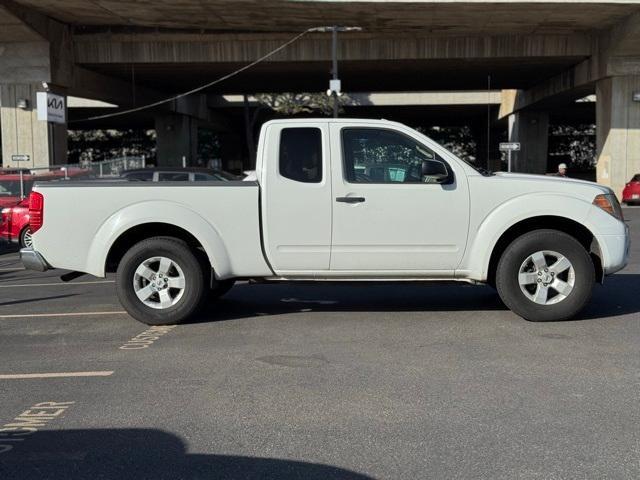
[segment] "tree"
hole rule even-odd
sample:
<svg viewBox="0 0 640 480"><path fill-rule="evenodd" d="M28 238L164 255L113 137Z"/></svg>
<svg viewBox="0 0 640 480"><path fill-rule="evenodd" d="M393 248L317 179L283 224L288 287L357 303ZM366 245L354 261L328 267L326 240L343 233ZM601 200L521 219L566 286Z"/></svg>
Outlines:
<svg viewBox="0 0 640 480"><path fill-rule="evenodd" d="M477 158L477 150L478 146L475 140L471 130L468 126L456 126L452 127L442 126L437 126L423 127L419 126L415 128L429 137L449 150L456 155L469 161L475 162Z"/></svg>
<svg viewBox="0 0 640 480"><path fill-rule="evenodd" d="M68 156L70 164L86 161L100 161L123 156L138 156L145 155L147 159L154 159L156 151L156 135L155 130L139 129L126 129L122 130L110 129L94 129L90 130L68 130Z"/></svg>
<svg viewBox="0 0 640 480"><path fill-rule="evenodd" d="M328 116L333 114L333 97L329 96L324 93L284 93L270 94L259 94L255 96L256 100L261 104L281 115L292 116L303 114L319 113ZM339 106L339 111L343 112L343 107L349 100L346 95L338 96Z"/></svg>

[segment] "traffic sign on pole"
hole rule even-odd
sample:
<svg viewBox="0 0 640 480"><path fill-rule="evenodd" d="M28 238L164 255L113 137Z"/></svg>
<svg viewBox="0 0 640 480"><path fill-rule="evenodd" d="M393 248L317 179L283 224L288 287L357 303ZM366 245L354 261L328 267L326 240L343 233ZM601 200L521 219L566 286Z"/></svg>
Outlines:
<svg viewBox="0 0 640 480"><path fill-rule="evenodd" d="M502 151L520 151L520 143L518 142L501 142L499 145L499 150Z"/></svg>
<svg viewBox="0 0 640 480"><path fill-rule="evenodd" d="M501 142L499 145L499 151L507 151L507 164L508 162L507 168L508 172L511 172L511 159L513 151L520 151L520 142Z"/></svg>

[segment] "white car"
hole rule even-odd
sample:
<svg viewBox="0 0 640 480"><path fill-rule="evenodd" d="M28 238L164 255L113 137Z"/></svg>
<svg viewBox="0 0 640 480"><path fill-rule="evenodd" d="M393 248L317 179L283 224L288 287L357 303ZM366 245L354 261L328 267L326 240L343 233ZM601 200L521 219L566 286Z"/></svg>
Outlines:
<svg viewBox="0 0 640 480"><path fill-rule="evenodd" d="M626 266L630 240L617 198L609 188L589 182L527 174L490 173L474 167L415 130L390 121L342 119L273 120L263 125L259 143L255 181L223 182L168 182L48 183L35 186L30 205L34 248L20 251L24 265L32 269L62 268L103 277L109 271L117 270L117 290L121 303L132 316L148 324L175 324L193 315L207 295L221 296L240 278L266 281L456 281L494 285L507 307L528 320L541 321L567 319L577 314L588 302L594 283Z"/></svg>

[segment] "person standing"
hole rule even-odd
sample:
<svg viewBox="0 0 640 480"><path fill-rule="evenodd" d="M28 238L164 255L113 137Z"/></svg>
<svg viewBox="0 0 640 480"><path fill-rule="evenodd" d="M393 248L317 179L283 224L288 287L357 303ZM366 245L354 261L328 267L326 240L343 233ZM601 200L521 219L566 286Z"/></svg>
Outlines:
<svg viewBox="0 0 640 480"><path fill-rule="evenodd" d="M560 163L558 166L558 170L555 176L566 177L567 177L567 165L564 163Z"/></svg>

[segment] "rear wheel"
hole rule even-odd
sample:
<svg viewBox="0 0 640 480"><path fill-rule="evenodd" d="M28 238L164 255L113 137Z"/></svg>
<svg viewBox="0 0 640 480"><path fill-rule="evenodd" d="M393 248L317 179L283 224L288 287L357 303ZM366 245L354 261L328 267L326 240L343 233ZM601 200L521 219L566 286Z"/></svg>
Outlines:
<svg viewBox="0 0 640 480"><path fill-rule="evenodd" d="M554 230L536 230L514 240L505 250L498 264L496 275L496 286L501 299L512 311L530 321L557 321L571 318L581 311L589 300L595 281L595 268L587 251L577 240L566 233Z"/></svg>
<svg viewBox="0 0 640 480"><path fill-rule="evenodd" d="M32 233L29 226L27 225L28 226L24 227L20 233L19 238L19 244L21 248L31 247L33 246L32 237Z"/></svg>
<svg viewBox="0 0 640 480"><path fill-rule="evenodd" d="M154 237L135 244L124 256L118 265L116 284L118 296L123 306L131 316L148 325L166 325L180 323L195 313L202 305L206 290L206 274L194 251L182 240L166 237Z"/></svg>

